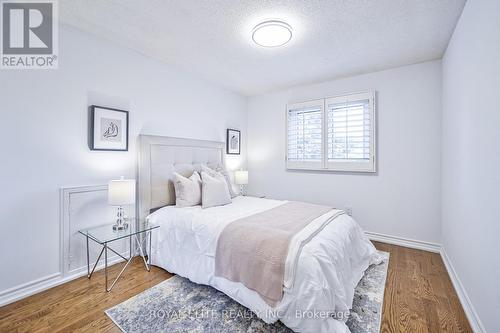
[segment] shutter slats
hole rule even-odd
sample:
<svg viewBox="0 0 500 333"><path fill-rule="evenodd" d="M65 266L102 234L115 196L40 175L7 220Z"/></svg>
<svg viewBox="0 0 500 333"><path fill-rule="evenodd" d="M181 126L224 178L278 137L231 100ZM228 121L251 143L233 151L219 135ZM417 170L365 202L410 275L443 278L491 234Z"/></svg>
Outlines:
<svg viewBox="0 0 500 333"><path fill-rule="evenodd" d="M305 162L312 161L322 161L322 119L323 117L321 108L303 108L305 109L289 110L288 113L288 147L287 156L288 160Z"/></svg>
<svg viewBox="0 0 500 333"><path fill-rule="evenodd" d="M327 128L328 160L370 160L370 119L369 100L361 101L348 101L327 106Z"/></svg>

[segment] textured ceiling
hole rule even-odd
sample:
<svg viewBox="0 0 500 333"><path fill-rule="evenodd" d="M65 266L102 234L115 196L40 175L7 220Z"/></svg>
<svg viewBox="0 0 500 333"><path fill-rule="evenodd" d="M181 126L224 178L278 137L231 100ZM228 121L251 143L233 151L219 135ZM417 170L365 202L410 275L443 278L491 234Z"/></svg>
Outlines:
<svg viewBox="0 0 500 333"><path fill-rule="evenodd" d="M60 19L66 23L108 39L157 59L183 68L208 80L245 95L253 95L299 84L315 82L440 58L443 54L466 0L225 0L60 0ZM251 30L257 23L270 18L282 19L293 27L294 35L290 43L281 48L264 48L256 46L251 39Z"/></svg>

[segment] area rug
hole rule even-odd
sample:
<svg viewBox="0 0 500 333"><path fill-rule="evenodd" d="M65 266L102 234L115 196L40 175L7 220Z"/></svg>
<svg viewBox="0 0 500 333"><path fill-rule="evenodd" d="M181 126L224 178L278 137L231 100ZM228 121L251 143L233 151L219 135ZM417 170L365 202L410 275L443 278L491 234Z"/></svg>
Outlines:
<svg viewBox="0 0 500 333"><path fill-rule="evenodd" d="M192 283L187 279L175 276L149 289L106 311L106 313L121 330L126 333L145 332L197 332L202 333L206 332L229 333L237 332L258 333L285 333L293 332L279 321L270 325L265 323L249 310L222 293L211 287ZM378 333L380 329L382 306L389 259L389 252L379 252L385 258L382 264L370 266L356 288L353 304L353 308L350 312L347 324L352 333Z"/></svg>

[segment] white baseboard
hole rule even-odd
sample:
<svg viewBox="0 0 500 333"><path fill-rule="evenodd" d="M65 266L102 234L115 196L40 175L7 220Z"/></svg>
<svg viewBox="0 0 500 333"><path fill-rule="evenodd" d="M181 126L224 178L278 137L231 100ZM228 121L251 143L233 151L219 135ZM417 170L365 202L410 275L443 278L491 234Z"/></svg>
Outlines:
<svg viewBox="0 0 500 333"><path fill-rule="evenodd" d="M459 298L461 304L468 319L472 329L476 333L486 333L486 330L483 325L472 303L455 270L450 259L447 254L444 247L441 247L440 253L450 278Z"/></svg>
<svg viewBox="0 0 500 333"><path fill-rule="evenodd" d="M440 253L441 248L442 246L440 244L422 241L405 238L397 236L393 236L372 232L365 232L369 239L375 241L406 247L416 249L423 250L436 253Z"/></svg>
<svg viewBox="0 0 500 333"><path fill-rule="evenodd" d="M28 282L0 292L0 307L9 304L27 297L57 286L78 278L87 275L86 268L85 270L63 277L61 273L55 273L39 279ZM109 261L109 265L115 264L123 260L121 258L117 258ZM104 264L100 264L96 267L96 271L104 268Z"/></svg>
<svg viewBox="0 0 500 333"><path fill-rule="evenodd" d="M21 299L50 288L56 282L61 279L61 273L55 273L23 284L8 289L0 292L0 306L8 304Z"/></svg>

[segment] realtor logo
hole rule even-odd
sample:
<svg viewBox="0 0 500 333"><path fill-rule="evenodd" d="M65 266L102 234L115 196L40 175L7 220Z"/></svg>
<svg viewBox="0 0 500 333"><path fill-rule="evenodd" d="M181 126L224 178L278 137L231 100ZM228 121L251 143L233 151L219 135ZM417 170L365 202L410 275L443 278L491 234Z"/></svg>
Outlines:
<svg viewBox="0 0 500 333"><path fill-rule="evenodd" d="M1 26L2 30L1 36L2 40L1 65L1 69L53 69L57 68L58 35L57 16L57 2L53 0L29 1L31 0L1 0L1 16L2 22Z"/></svg>

